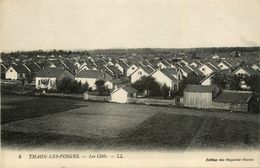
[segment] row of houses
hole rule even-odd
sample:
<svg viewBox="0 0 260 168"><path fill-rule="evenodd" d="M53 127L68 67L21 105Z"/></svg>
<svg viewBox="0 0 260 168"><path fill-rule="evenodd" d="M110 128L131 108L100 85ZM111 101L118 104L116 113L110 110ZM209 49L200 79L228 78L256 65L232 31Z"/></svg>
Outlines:
<svg viewBox="0 0 260 168"><path fill-rule="evenodd" d="M186 85L188 86L184 89L183 104L186 107L192 108L209 109L213 109L233 111L246 112L250 112L254 110L258 103L256 95L251 91L244 91L224 90L215 85L204 86L202 85ZM118 103L131 103L131 99L136 98L138 91L134 88L130 86L123 86L111 92L111 101Z"/></svg>

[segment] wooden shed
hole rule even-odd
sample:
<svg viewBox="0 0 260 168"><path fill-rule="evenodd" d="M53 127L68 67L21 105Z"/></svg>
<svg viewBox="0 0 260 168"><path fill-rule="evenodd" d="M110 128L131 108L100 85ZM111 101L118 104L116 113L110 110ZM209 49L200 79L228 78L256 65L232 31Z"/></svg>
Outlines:
<svg viewBox="0 0 260 168"><path fill-rule="evenodd" d="M112 92L111 95L111 100L112 102L121 103L126 103L128 102L128 98L131 97L136 97L136 95L138 91L134 88L130 86L124 86L120 87Z"/></svg>
<svg viewBox="0 0 260 168"><path fill-rule="evenodd" d="M233 111L247 112L254 109L254 108L256 104L257 103L254 95L252 91L241 91L227 90L223 90L213 101L213 105L212 103L213 108L218 109L228 110Z"/></svg>
<svg viewBox="0 0 260 168"><path fill-rule="evenodd" d="M187 85L187 86L184 90L184 98L183 96L184 106L186 107L205 108L212 108L212 100L219 94L220 90L216 85Z"/></svg>

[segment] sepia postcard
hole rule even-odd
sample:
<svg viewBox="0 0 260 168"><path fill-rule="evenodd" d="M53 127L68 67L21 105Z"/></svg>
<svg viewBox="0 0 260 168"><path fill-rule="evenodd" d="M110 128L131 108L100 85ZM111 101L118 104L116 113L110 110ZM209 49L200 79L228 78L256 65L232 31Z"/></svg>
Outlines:
<svg viewBox="0 0 260 168"><path fill-rule="evenodd" d="M0 50L1 78L0 82L1 104L1 147L0 168L74 168L97 167L241 167L260 167L260 107L259 103L260 73L260 1L256 0L41 0L0 0Z"/></svg>

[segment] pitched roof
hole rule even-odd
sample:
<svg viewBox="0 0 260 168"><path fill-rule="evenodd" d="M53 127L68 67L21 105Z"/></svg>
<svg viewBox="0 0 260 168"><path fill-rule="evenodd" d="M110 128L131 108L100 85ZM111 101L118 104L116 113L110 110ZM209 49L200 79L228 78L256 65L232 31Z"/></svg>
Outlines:
<svg viewBox="0 0 260 168"><path fill-rule="evenodd" d="M194 70L194 73L198 74L196 75L204 76L204 75L197 67L193 66L189 66L192 70L193 72Z"/></svg>
<svg viewBox="0 0 260 168"><path fill-rule="evenodd" d="M236 67L239 66L240 62L236 60L226 59L222 61L225 62L232 66L232 67Z"/></svg>
<svg viewBox="0 0 260 168"><path fill-rule="evenodd" d="M243 69L250 75L254 75L258 73L258 72L251 67L240 67L236 69L233 73L236 73L239 69Z"/></svg>
<svg viewBox="0 0 260 168"><path fill-rule="evenodd" d="M142 66L139 68L142 68L147 74L151 74L154 70L150 67L146 66Z"/></svg>
<svg viewBox="0 0 260 168"><path fill-rule="evenodd" d="M10 67L12 67L16 72L21 73L29 73L30 71L22 64L16 64L18 65L14 64L11 64Z"/></svg>
<svg viewBox="0 0 260 168"><path fill-rule="evenodd" d="M199 85L189 84L189 86L188 84L184 90L184 92L211 92L218 86L214 85Z"/></svg>
<svg viewBox="0 0 260 168"><path fill-rule="evenodd" d="M190 74L192 71L189 67L185 66L177 66L177 67L188 74Z"/></svg>
<svg viewBox="0 0 260 168"><path fill-rule="evenodd" d="M215 67L217 69L221 69L218 67L218 63L215 61L209 61L208 63Z"/></svg>
<svg viewBox="0 0 260 168"><path fill-rule="evenodd" d="M63 62L67 67L67 68L71 70L76 69L77 69L76 65L75 65L69 60L64 60Z"/></svg>
<svg viewBox="0 0 260 168"><path fill-rule="evenodd" d="M61 74L66 70L60 67L54 67L56 68L51 68L41 69L36 75L36 77L57 77L61 75Z"/></svg>
<svg viewBox="0 0 260 168"><path fill-rule="evenodd" d="M128 86L125 86L121 87L121 88L129 93L137 93L138 91L134 88L130 86L126 85Z"/></svg>
<svg viewBox="0 0 260 168"><path fill-rule="evenodd" d="M34 63L29 63L25 64L30 70L32 72L37 72L41 70L41 68Z"/></svg>
<svg viewBox="0 0 260 168"><path fill-rule="evenodd" d="M3 64L1 62L1 73L5 72L7 69L7 67Z"/></svg>
<svg viewBox="0 0 260 168"><path fill-rule="evenodd" d="M214 66L209 63L206 63L205 65L210 68L210 69L214 71L218 71L220 69L218 69Z"/></svg>
<svg viewBox="0 0 260 168"><path fill-rule="evenodd" d="M170 65L167 61L163 59L163 60L160 61L161 63L167 66L171 66Z"/></svg>
<svg viewBox="0 0 260 168"><path fill-rule="evenodd" d="M174 68L168 68L160 70L160 71L170 79L176 81L178 80L172 75L176 75L177 74L177 70Z"/></svg>
<svg viewBox="0 0 260 168"><path fill-rule="evenodd" d="M64 66L60 60L51 60L51 63L57 67L64 67Z"/></svg>
<svg viewBox="0 0 260 168"><path fill-rule="evenodd" d="M119 75L123 73L117 68L115 67L117 66L111 65L106 67L108 68L107 69L111 71L113 74L116 74Z"/></svg>
<svg viewBox="0 0 260 168"><path fill-rule="evenodd" d="M12 60L13 59L9 56L5 56L1 55L0 57L3 63L4 62L11 62Z"/></svg>
<svg viewBox="0 0 260 168"><path fill-rule="evenodd" d="M126 70L129 66L129 65L124 62L125 61L119 60L118 63L122 68Z"/></svg>
<svg viewBox="0 0 260 168"><path fill-rule="evenodd" d="M244 103L248 102L253 95L253 92L249 91L239 91L227 90L223 90L222 93L217 96L213 101L217 102L234 103Z"/></svg>
<svg viewBox="0 0 260 168"><path fill-rule="evenodd" d="M102 73L100 71L94 70L84 70L80 71L78 74L77 73L75 77L78 78L96 78Z"/></svg>

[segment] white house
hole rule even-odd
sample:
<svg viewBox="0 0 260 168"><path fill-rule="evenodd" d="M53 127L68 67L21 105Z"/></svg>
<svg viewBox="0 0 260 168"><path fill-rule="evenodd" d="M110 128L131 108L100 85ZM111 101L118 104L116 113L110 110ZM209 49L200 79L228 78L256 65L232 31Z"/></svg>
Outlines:
<svg viewBox="0 0 260 168"><path fill-rule="evenodd" d="M133 64L129 66L126 72L128 78L133 72L135 72L138 68L140 66L135 65L137 64Z"/></svg>
<svg viewBox="0 0 260 168"><path fill-rule="evenodd" d="M138 91L134 88L130 86L121 86L123 87L119 87L119 88L114 90L111 94L111 101L113 102L122 103L126 103L128 102L128 98L131 97L136 97L136 95Z"/></svg>
<svg viewBox="0 0 260 168"><path fill-rule="evenodd" d="M219 68L223 70L224 69L229 69L233 67L231 66L225 62L221 61L218 65Z"/></svg>
<svg viewBox="0 0 260 168"><path fill-rule="evenodd" d="M74 80L74 75L70 72L67 70L63 68L59 68L59 67L57 68L51 68L41 69L36 75L36 89L49 89L47 90L53 89L53 90L57 89L57 82L60 81L65 78L72 78L70 79Z"/></svg>
<svg viewBox="0 0 260 168"><path fill-rule="evenodd" d="M171 66L170 62L169 64L168 61L164 60L162 60L160 61L156 64L159 69L161 69L170 68Z"/></svg>
<svg viewBox="0 0 260 168"><path fill-rule="evenodd" d="M89 64L85 62L79 67L80 70L78 71L87 70L91 70L92 68L93 67Z"/></svg>
<svg viewBox="0 0 260 168"><path fill-rule="evenodd" d="M236 69L233 73L237 75L245 75L250 76L256 74L257 74L257 70L256 72L253 68L249 67L240 67Z"/></svg>
<svg viewBox="0 0 260 168"><path fill-rule="evenodd" d="M211 85L211 80L212 74L208 76L206 76L202 81L198 82L202 85Z"/></svg>
<svg viewBox="0 0 260 168"><path fill-rule="evenodd" d="M136 70L136 71L131 74L131 83L133 83L137 81L142 77L144 76L148 76L155 70L149 67L140 66L142 67L140 67Z"/></svg>
<svg viewBox="0 0 260 168"><path fill-rule="evenodd" d="M195 60L197 61L193 61L188 65L193 66L194 66L198 68L203 65L199 60Z"/></svg>
<svg viewBox="0 0 260 168"><path fill-rule="evenodd" d="M212 64L207 63L203 65L198 69L206 76L207 76L213 73L214 71L215 73L218 69L211 65Z"/></svg>
<svg viewBox="0 0 260 168"><path fill-rule="evenodd" d="M182 78L182 73L180 71L173 68L165 68L167 69L158 70L154 71L151 75L156 81L162 85L164 85L164 84L172 90L178 90L179 86L179 83Z"/></svg>
<svg viewBox="0 0 260 168"><path fill-rule="evenodd" d="M119 60L115 65L123 74L125 73L129 66L130 65L128 65L123 61Z"/></svg>
<svg viewBox="0 0 260 168"><path fill-rule="evenodd" d="M84 70L80 71L77 75L76 73L75 79L76 81L80 81L83 85L84 84L87 82L89 87L90 87L95 90L96 88L95 81L96 83L97 79L101 73L100 71L94 70Z"/></svg>
<svg viewBox="0 0 260 168"><path fill-rule="evenodd" d="M189 76L187 75L193 72L193 70L188 66L177 66L177 70L178 68L182 73L184 77L185 77Z"/></svg>
<svg viewBox="0 0 260 168"><path fill-rule="evenodd" d="M30 73L30 72L23 64L19 64L15 65L16 64L11 64L6 71L5 76L6 79L16 80L19 79L27 79Z"/></svg>
<svg viewBox="0 0 260 168"><path fill-rule="evenodd" d="M252 68L256 71L260 71L260 66L256 64L252 64L251 67Z"/></svg>

